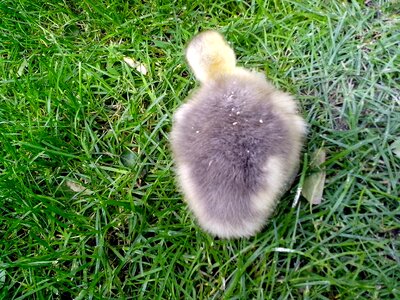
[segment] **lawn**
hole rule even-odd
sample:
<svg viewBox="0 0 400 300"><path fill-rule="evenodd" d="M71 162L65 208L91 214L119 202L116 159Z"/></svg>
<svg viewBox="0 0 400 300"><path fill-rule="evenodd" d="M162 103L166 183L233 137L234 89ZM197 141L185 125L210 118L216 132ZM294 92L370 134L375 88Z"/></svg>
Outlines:
<svg viewBox="0 0 400 300"><path fill-rule="evenodd" d="M1 0L0 5L0 299L400 299L400 4L396 1L325 1L321 0L253 1L157 1L87 0L79 1ZM205 29L215 29L223 33L236 51L240 65L264 72L274 85L295 95L310 128L302 159L302 169L291 190L286 193L263 231L250 239L228 240L215 239L200 230L187 210L175 182L168 137L173 113L197 84L183 57L184 47L194 34ZM313 151L322 147L326 150L326 178L322 203L311 206L303 196L293 209L292 204L302 179L315 171L310 165Z"/></svg>

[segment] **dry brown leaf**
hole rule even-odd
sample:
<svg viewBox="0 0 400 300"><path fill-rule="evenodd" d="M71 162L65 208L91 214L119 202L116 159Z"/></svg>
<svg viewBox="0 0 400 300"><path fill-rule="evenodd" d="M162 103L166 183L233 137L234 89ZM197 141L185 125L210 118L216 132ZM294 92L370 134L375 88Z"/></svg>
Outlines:
<svg viewBox="0 0 400 300"><path fill-rule="evenodd" d="M123 59L125 63L127 63L130 67L135 69L140 73L144 75L148 74L147 73L147 69L144 64L140 63L129 57L124 57Z"/></svg>
<svg viewBox="0 0 400 300"><path fill-rule="evenodd" d="M320 204L322 199L325 181L326 173L324 169L312 174L305 179L302 189L302 195L312 204ZM311 160L310 166L313 168L318 168L321 164L325 162L326 153L324 148L320 148L313 153Z"/></svg>
<svg viewBox="0 0 400 300"><path fill-rule="evenodd" d="M400 157L400 139L398 139L398 140L394 142L391 145L392 151L399 159Z"/></svg>
<svg viewBox="0 0 400 300"><path fill-rule="evenodd" d="M19 67L18 71L17 72L18 77L22 76L25 70L28 65L28 63L26 59L25 58Z"/></svg>
<svg viewBox="0 0 400 300"><path fill-rule="evenodd" d="M5 269L1 269L0 267L0 289L4 286L6 278L6 273Z"/></svg>
<svg viewBox="0 0 400 300"><path fill-rule="evenodd" d="M93 191L90 190L75 182L68 180L67 179L66 184L72 191L83 194L84 195L89 195L93 194Z"/></svg>

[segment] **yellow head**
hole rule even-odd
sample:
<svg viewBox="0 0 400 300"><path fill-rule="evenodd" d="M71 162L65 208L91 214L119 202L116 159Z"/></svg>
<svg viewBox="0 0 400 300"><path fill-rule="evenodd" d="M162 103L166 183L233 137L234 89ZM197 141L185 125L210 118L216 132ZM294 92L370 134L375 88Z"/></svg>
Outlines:
<svg viewBox="0 0 400 300"><path fill-rule="evenodd" d="M203 83L224 74L228 74L233 72L236 66L236 60L235 53L225 40L222 35L215 31L205 31L194 37L189 44L186 50L186 58L197 79Z"/></svg>

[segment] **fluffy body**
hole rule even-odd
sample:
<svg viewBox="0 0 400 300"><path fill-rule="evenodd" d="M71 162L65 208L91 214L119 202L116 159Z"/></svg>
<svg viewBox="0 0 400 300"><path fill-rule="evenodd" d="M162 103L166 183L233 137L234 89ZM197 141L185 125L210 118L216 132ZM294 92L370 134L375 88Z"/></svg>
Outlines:
<svg viewBox="0 0 400 300"><path fill-rule="evenodd" d="M191 41L186 51L186 57L201 85L176 112L171 133L171 143L179 183L189 206L202 228L214 235L224 238L233 238L251 236L261 230L266 220L273 211L279 198L287 189L296 175L306 124L297 112L296 104L292 97L276 89L260 74L236 67L236 59L233 51L219 33L208 31L200 34Z"/></svg>

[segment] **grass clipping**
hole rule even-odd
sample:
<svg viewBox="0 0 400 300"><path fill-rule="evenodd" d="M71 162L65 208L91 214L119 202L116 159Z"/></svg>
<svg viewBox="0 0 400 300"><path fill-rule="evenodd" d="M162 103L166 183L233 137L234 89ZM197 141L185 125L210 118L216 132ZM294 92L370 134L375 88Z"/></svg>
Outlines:
<svg viewBox="0 0 400 300"><path fill-rule="evenodd" d="M325 169L320 167L325 161L326 157L326 152L324 148L319 148L312 154L310 165L311 169L317 169L318 171L308 176L305 180L302 189L302 195L312 204L320 204L322 200L326 174Z"/></svg>

